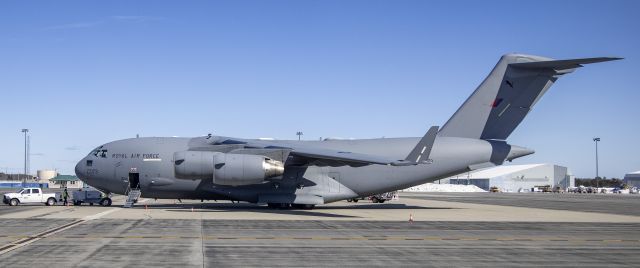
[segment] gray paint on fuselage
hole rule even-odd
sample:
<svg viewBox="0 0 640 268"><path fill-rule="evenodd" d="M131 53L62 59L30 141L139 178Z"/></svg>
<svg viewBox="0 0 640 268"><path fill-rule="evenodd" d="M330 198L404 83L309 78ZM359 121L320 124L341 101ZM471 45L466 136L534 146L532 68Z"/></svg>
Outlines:
<svg viewBox="0 0 640 268"><path fill-rule="evenodd" d="M487 141L463 138L437 137L430 156L434 163L403 167L380 165L371 165L360 167L318 167L314 166L289 168L281 180L276 180L279 186L277 190L271 181L258 185L238 186L234 187L215 185L209 180L189 180L175 178L174 171L173 152L193 149L228 152L229 145L207 145L206 138L141 138L127 139L104 144L102 148L108 150L105 158L90 154L78 164L76 173L90 185L109 192L124 194L128 185L128 174L133 169L140 174L140 183L143 197L207 199L231 199L256 202L259 194L278 193L310 194L323 196L326 202L400 189L422 183L436 180L447 175L466 171L469 165L490 161L492 147ZM386 138L382 139L311 141L270 141L268 143L295 148L307 146L386 156L401 159L410 151L420 138ZM153 155L158 157L145 160L143 155ZM86 160L92 160L92 167L86 167ZM455 152L465 151L464 156ZM328 175L338 176L335 180Z"/></svg>

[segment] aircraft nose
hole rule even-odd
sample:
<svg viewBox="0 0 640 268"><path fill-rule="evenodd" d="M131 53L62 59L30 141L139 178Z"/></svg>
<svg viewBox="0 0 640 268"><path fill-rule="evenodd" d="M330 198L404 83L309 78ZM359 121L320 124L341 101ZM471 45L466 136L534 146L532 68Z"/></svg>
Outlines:
<svg viewBox="0 0 640 268"><path fill-rule="evenodd" d="M83 163L85 160L86 159L82 159L76 164L75 168L75 172L76 176L82 180L86 179L86 175L83 171L82 165L83 167Z"/></svg>

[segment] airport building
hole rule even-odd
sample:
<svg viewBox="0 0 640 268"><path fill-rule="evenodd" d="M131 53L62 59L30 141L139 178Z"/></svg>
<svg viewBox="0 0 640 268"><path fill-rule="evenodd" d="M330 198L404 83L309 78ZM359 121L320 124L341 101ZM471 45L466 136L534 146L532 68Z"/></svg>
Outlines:
<svg viewBox="0 0 640 268"><path fill-rule="evenodd" d="M623 182L629 186L631 187L635 187L640 188L640 171L635 171L637 172L632 172L625 175Z"/></svg>
<svg viewBox="0 0 640 268"><path fill-rule="evenodd" d="M575 186L575 178L567 167L550 164L529 164L525 165L508 165L489 168L461 174L439 181L442 183L473 185L488 191L492 187L497 187L500 191L509 192L523 192L530 191L535 187L544 186L559 187L563 189Z"/></svg>
<svg viewBox="0 0 640 268"><path fill-rule="evenodd" d="M83 188L83 183L78 177L71 175L57 175L57 176L49 180L49 188Z"/></svg>

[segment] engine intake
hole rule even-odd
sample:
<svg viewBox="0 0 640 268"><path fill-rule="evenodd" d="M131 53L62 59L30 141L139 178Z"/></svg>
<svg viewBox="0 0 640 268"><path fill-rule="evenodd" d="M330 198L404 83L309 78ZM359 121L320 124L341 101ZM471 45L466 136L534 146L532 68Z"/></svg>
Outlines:
<svg viewBox="0 0 640 268"><path fill-rule="evenodd" d="M174 153L174 166L176 178L185 179L212 179L214 184L236 186L262 183L267 179L281 176L284 172L284 163L259 155L235 154L229 154L217 152L197 151L182 151Z"/></svg>

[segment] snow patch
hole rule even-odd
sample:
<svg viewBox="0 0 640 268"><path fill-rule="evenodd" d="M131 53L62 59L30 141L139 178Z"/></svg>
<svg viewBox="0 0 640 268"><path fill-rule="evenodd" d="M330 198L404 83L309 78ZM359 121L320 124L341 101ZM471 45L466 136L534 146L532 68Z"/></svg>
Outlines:
<svg viewBox="0 0 640 268"><path fill-rule="evenodd" d="M405 189L404 191L409 192L486 192L486 191L474 185L469 185L447 184L441 184L427 183L420 185L416 186Z"/></svg>

